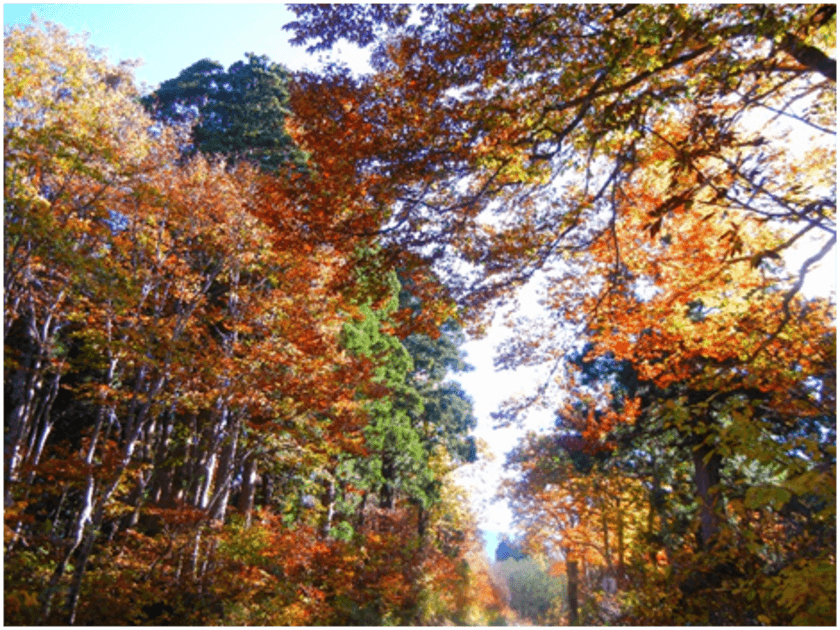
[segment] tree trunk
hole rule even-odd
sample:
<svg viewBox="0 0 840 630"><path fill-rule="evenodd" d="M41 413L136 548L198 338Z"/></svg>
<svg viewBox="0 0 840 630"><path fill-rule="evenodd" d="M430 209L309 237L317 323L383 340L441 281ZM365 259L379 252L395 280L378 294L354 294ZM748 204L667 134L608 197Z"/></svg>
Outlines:
<svg viewBox="0 0 840 630"><path fill-rule="evenodd" d="M578 587L579 583L578 576L578 564L576 560L570 560L567 555L567 582L568 592L569 614L569 624L574 626L579 625L578 606Z"/></svg>
<svg viewBox="0 0 840 630"><path fill-rule="evenodd" d="M608 516L606 508L606 504L601 516L602 524L602 531L604 555L607 565L608 571L611 576L614 572L614 566L609 541L609 531Z"/></svg>
<svg viewBox="0 0 840 630"><path fill-rule="evenodd" d="M276 475L265 472L262 475L262 488L261 490L262 504L268 506L272 503L273 499Z"/></svg>
<svg viewBox="0 0 840 630"><path fill-rule="evenodd" d="M200 508L205 510L208 506L211 498L216 470L217 456L215 452L210 452L207 456L201 463L202 472L196 479L204 479L199 488L195 503Z"/></svg>
<svg viewBox="0 0 840 630"><path fill-rule="evenodd" d="M427 526L428 514L424 508L421 502L418 501L417 506L417 513L418 523L417 530L418 536L422 539L425 535Z"/></svg>
<svg viewBox="0 0 840 630"><path fill-rule="evenodd" d="M251 524L257 480L258 479L256 457L250 456L246 461L243 474L242 485L238 505L238 509L243 515L245 528L249 528Z"/></svg>
<svg viewBox="0 0 840 630"><path fill-rule="evenodd" d="M36 403L36 395L40 394L43 379L42 370L42 361L34 356L35 352L27 354L27 359L22 362L22 366L9 380L13 384L10 394L5 401L11 409L11 413L6 417L6 431L4 435L4 453L5 477L7 488L18 479L18 473L28 454L25 447L33 431L32 420Z"/></svg>
<svg viewBox="0 0 840 630"><path fill-rule="evenodd" d="M331 525L334 515L336 490L334 478L330 478L326 483L325 490L322 496L322 504L326 511L324 522L322 528L322 533L324 537L328 536L330 531Z"/></svg>
<svg viewBox="0 0 840 630"><path fill-rule="evenodd" d="M230 490L231 482L234 476L234 468L236 464L237 450L241 421L237 420L232 425L228 440L224 447L220 458L216 475L216 487L215 494L208 506L211 520L224 521L225 516L230 496ZM227 410L223 410L223 414L227 415Z"/></svg>
<svg viewBox="0 0 840 630"><path fill-rule="evenodd" d="M395 477L394 463L393 458L389 455L383 455L381 470L382 476L384 480L380 489L380 494L379 507L383 509L393 509L393 481Z"/></svg>
<svg viewBox="0 0 840 630"><path fill-rule="evenodd" d="M624 558L625 554L624 533L624 522L623 513L621 510L620 500L618 504L617 542L618 566L616 575L618 588L623 590L625 579L625 569Z"/></svg>
<svg viewBox="0 0 840 630"><path fill-rule="evenodd" d="M719 531L721 503L719 486L720 482L720 471L722 460L721 456L715 452L715 448L704 442L694 448L693 455L695 474L695 483L697 494L700 500L700 528L702 548L707 549L713 545Z"/></svg>
<svg viewBox="0 0 840 630"><path fill-rule="evenodd" d="M66 625L74 625L78 604L82 581L92 550L96 535L96 527L89 527L85 535L85 539L75 565L66 605L66 616L65 621Z"/></svg>
<svg viewBox="0 0 840 630"><path fill-rule="evenodd" d="M368 496L368 492L364 491L358 509L358 516L357 525L360 530L363 527L365 522L365 510Z"/></svg>
<svg viewBox="0 0 840 630"><path fill-rule="evenodd" d="M166 418L160 422L155 451L152 477L149 482L151 503L166 507L174 507L175 503L174 496L174 478L173 465L170 460L175 459L183 459L186 455L186 448L180 444L173 445L171 435L174 431L174 419Z"/></svg>

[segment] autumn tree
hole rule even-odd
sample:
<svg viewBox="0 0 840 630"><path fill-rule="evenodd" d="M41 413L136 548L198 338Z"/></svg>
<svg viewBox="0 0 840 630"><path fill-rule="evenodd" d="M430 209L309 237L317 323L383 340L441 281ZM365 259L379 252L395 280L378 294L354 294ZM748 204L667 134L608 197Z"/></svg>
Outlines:
<svg viewBox="0 0 840 630"><path fill-rule="evenodd" d="M206 528L225 519L235 493L238 506L250 519L258 470L271 449L283 444L311 466L326 444L338 449L354 449L364 419L354 399L358 364L338 350L343 317L335 310L341 299L325 292L335 268L328 249L297 250L248 215L258 173L247 164L227 171L198 157L182 163L177 136L157 127L136 103L128 67L113 68L57 26L37 24L7 33L5 62L6 92L5 250L6 392L6 551L9 607L21 620L74 622L96 613L95 583L108 575L87 572L91 559L115 551L137 534L155 539L166 532L167 543L139 574L199 598L219 541ZM137 569L116 564L124 578ZM34 561L39 570L27 576Z"/></svg>
<svg viewBox="0 0 840 630"><path fill-rule="evenodd" d="M355 169L348 179L365 183L354 203L361 208L336 229L381 235L385 253L398 260L409 252L437 266L449 288L473 317L529 280L544 281L546 318L517 325L514 340L500 351L498 367L546 364L550 376L534 395L505 405L498 418L509 422L535 403L555 408L570 384L560 369L569 327L593 342L590 356L629 362L647 393L610 409L608 391L593 392L579 405L559 409L583 450L612 449L613 432L626 425L661 433L660 444L686 475L696 505L688 511L704 558L686 558L676 575L700 567L700 581L682 580L672 607L642 608L677 615L681 606L692 621L723 623L732 609L749 621L831 619L833 606L817 583L834 566L832 544L817 552L809 532L798 539L804 558L763 575L754 537L770 535L746 514L731 522L728 515L742 500L778 520L788 499L806 494L802 480L808 479L821 507L801 516L822 531L832 531L834 456L830 430L816 426L833 417L833 301L799 296L807 273L835 246L835 62L826 54L834 45L835 8L829 5L785 7L430 5L412 11L405 7L296 7L295 42L326 49L342 38L363 45L375 42L372 75L355 79L340 71L326 77L300 76L291 93L299 117L294 130L304 147L342 151ZM760 604L716 603L705 596L723 583L742 585ZM806 608L791 577L795 574L812 588L817 602ZM790 250L807 244L811 252L791 271L783 263ZM752 555L743 572L732 557L748 546ZM746 474L742 463L752 458L771 468ZM793 148L791 133L809 144L805 154Z"/></svg>
<svg viewBox="0 0 840 630"><path fill-rule="evenodd" d="M549 574L538 558L526 556L518 559L511 556L503 561L498 561L493 567L494 574L504 583L506 591L509 595L509 606L522 618L537 623L556 623L557 619L549 620L549 613L562 597L563 587L557 577Z"/></svg>
<svg viewBox="0 0 840 630"><path fill-rule="evenodd" d="M833 355L833 304L825 299L803 300L778 286L784 267L733 255L721 270L718 265L731 245L732 228L683 211L672 215L669 232L660 238L640 237L639 224L649 220L649 207L658 207L657 186L649 181L644 188L624 187L626 204L609 234L591 244L590 252L607 275L615 269L615 250L623 251L621 276L593 288L577 283L589 304L585 330L593 341L568 378L558 378L557 385L576 396L576 402L562 407L559 442L578 463L588 454L617 467L608 478L620 479L622 468L643 480L650 496L651 514L659 519L657 527L647 527L649 543L657 540L677 576L684 570L700 571L701 578L684 576L670 612L647 622L659 623L680 614L723 622L727 611L740 610L743 618L821 619L833 609L821 594L809 612L793 608L784 610L732 602L712 607L701 594L724 583L749 583L742 592L759 590L759 601L774 592L755 573L763 563L774 563L745 541L768 535L757 522L729 516L729 509L772 507L781 523L785 502L799 493L825 492L819 508L799 513L812 524L803 528L800 542L814 576L823 574L831 564L831 544L818 553L811 546L812 526L821 521L833 528L830 508L834 456L830 427L816 428L831 415L833 373L826 363ZM750 232L756 244L768 251L787 237L758 223ZM560 281L548 290L554 313L564 311L570 285ZM798 480L803 476L823 479L807 492ZM572 489L572 495L591 504L592 490ZM666 484L679 502L668 503L661 494ZM673 543L694 547L703 559L696 557ZM601 366L600 383L592 378L596 364ZM813 454L804 459L795 453L800 447ZM710 271L698 273L706 259ZM691 542L692 521L697 537ZM731 210L733 222L742 218ZM792 322L791 307L799 316Z"/></svg>
<svg viewBox="0 0 840 630"><path fill-rule="evenodd" d="M413 12L402 6L329 8L301 5L293 8L299 19L286 27L295 33L295 43L314 42L309 49L328 48L341 38L366 46L375 36L374 75L353 80L345 74L298 78L291 92L304 147L330 146L332 152L350 151L360 178L370 178L365 190L368 209L387 213L389 242L418 249L447 269L451 288L469 304L483 303L520 285L540 270L582 255L593 234L607 229L616 186L640 167L638 149L665 119L680 111L687 130L672 139L688 179L671 189L647 225L648 229L682 200L701 194L719 195L719 203L794 229L795 233L774 252L746 248L742 255L778 254L810 234L819 238L818 254L826 255L833 243L831 169L816 169L827 185L789 187L784 153L769 131L750 130L744 121L777 117L813 136L815 164L824 163L832 138L833 61L820 51L831 46L834 7L741 7L533 5L488 6L424 5ZM448 266L454 252L472 266Z"/></svg>
<svg viewBox="0 0 840 630"><path fill-rule="evenodd" d="M433 273L417 265L401 268L416 302L398 314L399 285L393 272L376 276L365 238L335 238L346 210L310 203L326 199L322 176L331 166L313 162L311 171L259 168L246 148L249 131L230 123L229 146L185 156L188 131L153 118L139 106L129 65L113 65L57 25L39 23L8 31L5 40L5 397L5 611L17 623L263 623L269 625L402 622L480 613L495 601L473 579L463 557L475 542L473 518L448 501L448 447L459 463L472 457L466 435L472 421L468 402L457 387L439 388L449 370L461 368L453 328L436 344L436 328L453 314L431 295ZM263 107L263 87L233 100L244 109ZM258 146L275 158L296 159L285 139L281 146ZM364 491L376 495L377 519L365 517ZM232 74L260 74L264 60L252 60L253 69L233 68ZM412 340L417 367L397 334ZM434 402L425 416L423 398Z"/></svg>

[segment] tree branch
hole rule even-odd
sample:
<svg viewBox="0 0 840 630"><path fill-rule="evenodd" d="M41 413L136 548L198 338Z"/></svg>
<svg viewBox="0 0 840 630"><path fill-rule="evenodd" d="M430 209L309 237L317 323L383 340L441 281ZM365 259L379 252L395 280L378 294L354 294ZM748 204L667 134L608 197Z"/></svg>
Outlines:
<svg viewBox="0 0 840 630"><path fill-rule="evenodd" d="M807 44L793 34L786 34L781 43L780 48L806 67L823 75L823 76L836 83L836 60L832 59L816 47Z"/></svg>
<svg viewBox="0 0 840 630"><path fill-rule="evenodd" d="M791 318L790 308L790 302L803 286L805 278L811 266L826 256L836 244L836 235L835 235L825 243L819 252L804 261L799 271L796 283L788 290L783 299L782 306L782 310L784 314L775 331L768 336L759 346L752 355L747 362L748 364L753 362L762 351L767 347L769 343L779 335Z"/></svg>

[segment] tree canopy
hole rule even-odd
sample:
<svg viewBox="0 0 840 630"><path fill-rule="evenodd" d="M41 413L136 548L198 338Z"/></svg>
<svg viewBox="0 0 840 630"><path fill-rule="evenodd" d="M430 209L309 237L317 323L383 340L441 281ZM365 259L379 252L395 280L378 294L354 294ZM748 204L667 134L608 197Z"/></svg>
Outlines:
<svg viewBox="0 0 840 630"><path fill-rule="evenodd" d="M324 50L342 39L372 47L373 75L352 78L346 73L301 77L291 98L304 117L298 128L302 145L314 148L339 132L356 178L366 182L368 211L385 210L381 238L396 259L410 251L438 269L449 290L478 328L518 287L533 280L542 295L539 320L512 319L513 336L497 355L498 368L545 364L549 377L527 396L509 401L496 415L500 423L514 422L534 404L557 410L556 435L527 439L509 463L526 475L509 493L536 546L552 542L565 561L600 566L630 590L624 618L644 623L669 623L681 618L694 623L823 623L834 618L834 598L820 585L834 565L835 318L833 298L806 298L800 294L806 275L836 247L836 212L834 7L830 5L741 6L729 5L442 5L330 8L295 6L294 42ZM773 544L772 528L798 532L783 549ZM787 260L793 248L808 252L792 270ZM733 599L724 601L710 595L725 584ZM317 125L305 124L315 110L322 113ZM573 364L563 359L587 345Z"/></svg>
<svg viewBox="0 0 840 630"><path fill-rule="evenodd" d="M285 120L289 116L287 83L290 75L284 67L271 61L266 57L248 53L245 62L240 61L233 64L226 70L219 64L209 59L200 60L184 70L176 77L164 82L151 94L142 98L142 102L155 119L171 125L186 124L190 127L192 145L189 150L211 156L221 156L232 162L247 160L265 170L274 171L304 166L305 158L285 130Z"/></svg>
<svg viewBox="0 0 840 630"><path fill-rule="evenodd" d="M130 64L115 65L59 26L47 23L6 30L4 41L4 541L5 613L13 624L494 624L518 611L536 622L743 625L832 624L836 615L836 337L834 296L804 295L804 280L836 247L836 8L832 5L436 5L294 5L293 43L325 51L343 39L370 49L373 72L356 77L339 65L297 74L254 54L228 68L204 58L147 96L137 93ZM469 368L459 348L467 333L479 336L528 283L540 297L534 317L510 316L511 338L497 350L496 367L544 366L545 379L495 412L497 423L514 424L536 405L554 411L554 429L525 436L507 458L515 477L500 489L516 513L523 559L500 580L481 555L476 521L451 473L477 457L471 401L452 375Z"/></svg>
<svg viewBox="0 0 840 630"><path fill-rule="evenodd" d="M310 212L294 192L318 188L283 125L286 74L266 59L251 56L227 71L203 61L163 85L149 114L140 104L129 65L113 65L58 25L37 23L7 31L4 43L4 118L5 592L6 621L23 624L336 624L423 623L498 617L502 606L475 551L479 546L475 518L457 497L450 473L470 457L471 402L446 378L463 368L454 321L442 337L434 324L452 318L410 285L421 273L404 268L404 286L393 269L376 278L364 241L317 239L333 222L329 213ZM412 305L396 319L401 292ZM196 146L185 151L184 121ZM403 340L411 337L418 370Z"/></svg>
<svg viewBox="0 0 840 630"><path fill-rule="evenodd" d="M294 42L324 48L342 38L365 46L378 31L372 57L377 73L354 81L345 74L301 77L291 97L302 127L301 145L343 151L359 178L366 180L367 206L386 210L388 243L423 250L430 259L449 263L452 252L469 265L452 266L448 277L457 295L471 305L486 303L532 277L535 272L584 257L592 236L611 229L614 203L625 183L637 177L650 143L669 144L676 158L670 171L661 174L670 184L642 228L656 235L672 214L699 198L715 199L706 211L723 223L728 209L796 231L773 249L754 247L734 221L730 254L753 260L770 258L810 235L818 235L823 256L834 241L832 169L807 167L830 163L833 147L834 62L821 51L833 45L833 6L822 6L560 5L510 5L422 5L412 12L403 4L386 7L295 5ZM748 123L775 117L813 135L804 164L785 145L768 136L770 128ZM810 180L791 187L789 179L794 172Z"/></svg>

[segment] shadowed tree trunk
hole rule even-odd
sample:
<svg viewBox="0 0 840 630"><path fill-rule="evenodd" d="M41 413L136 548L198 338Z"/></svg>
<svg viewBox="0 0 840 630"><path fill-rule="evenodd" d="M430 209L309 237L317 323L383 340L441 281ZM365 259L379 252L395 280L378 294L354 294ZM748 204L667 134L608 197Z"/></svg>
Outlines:
<svg viewBox="0 0 840 630"><path fill-rule="evenodd" d="M395 477L394 462L392 457L386 454L383 458L381 471L384 481L381 486L380 493L379 507L383 509L393 509L393 481Z"/></svg>
<svg viewBox="0 0 840 630"><path fill-rule="evenodd" d="M720 481L721 456L715 452L714 446L702 442L700 445L694 448L693 455L695 474L695 485L697 494L700 500L700 528L702 547L707 549L712 546L719 530L721 505L719 485Z"/></svg>
<svg viewBox="0 0 840 630"><path fill-rule="evenodd" d="M579 584L578 563L576 560L572 560L567 558L567 576L568 592L569 614L569 625L579 625L578 606L578 588Z"/></svg>

